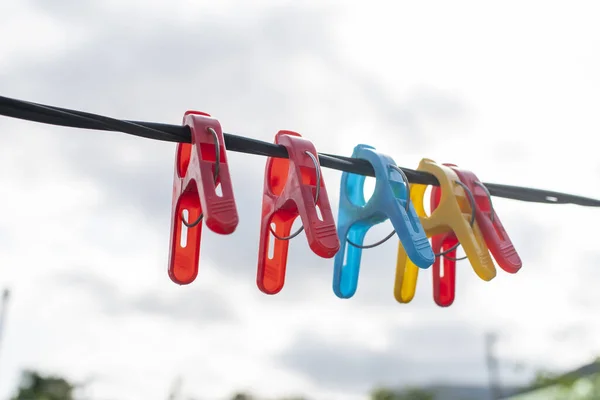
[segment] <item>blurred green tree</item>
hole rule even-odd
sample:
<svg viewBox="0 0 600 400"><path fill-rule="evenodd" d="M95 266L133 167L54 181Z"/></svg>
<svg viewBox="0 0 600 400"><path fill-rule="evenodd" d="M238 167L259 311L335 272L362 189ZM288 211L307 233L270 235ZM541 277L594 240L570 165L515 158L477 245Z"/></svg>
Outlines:
<svg viewBox="0 0 600 400"><path fill-rule="evenodd" d="M389 388L380 387L372 391L370 396L371 400L435 400L435 395L431 392L424 389L413 387L408 387L404 389L398 390L389 389Z"/></svg>
<svg viewBox="0 0 600 400"><path fill-rule="evenodd" d="M370 395L371 400L396 400L396 394L393 390L386 388L381 387L373 390Z"/></svg>
<svg viewBox="0 0 600 400"><path fill-rule="evenodd" d="M545 370L538 371L533 381L530 386L530 392L515 396L514 400L526 400L530 398L536 399L543 395L549 400L595 400L600 399L600 375L598 371L600 367L600 361L598 358L595 362L570 372L562 374L553 373Z"/></svg>
<svg viewBox="0 0 600 400"><path fill-rule="evenodd" d="M16 394L11 400L74 400L73 393L76 387L66 380L62 378L54 376L44 376L37 372L31 370L27 370L22 373L21 381Z"/></svg>

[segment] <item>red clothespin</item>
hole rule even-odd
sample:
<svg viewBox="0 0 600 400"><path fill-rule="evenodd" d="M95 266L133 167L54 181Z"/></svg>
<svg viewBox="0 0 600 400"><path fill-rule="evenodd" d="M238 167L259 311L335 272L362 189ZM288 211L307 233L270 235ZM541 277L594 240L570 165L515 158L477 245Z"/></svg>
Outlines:
<svg viewBox="0 0 600 400"><path fill-rule="evenodd" d="M291 131L279 131L275 137L275 143L282 145L287 149L289 158L269 158L266 165L262 210L257 276L257 284L260 290L267 294L277 294L284 286L289 240L296 236L304 229L310 247L314 253L324 258L332 258L339 249L340 245L318 158L314 145L299 134ZM299 214L304 227L290 235L293 224ZM269 246L273 246L272 257L269 257ZM273 236L274 244L269 243Z"/></svg>
<svg viewBox="0 0 600 400"><path fill-rule="evenodd" d="M432 237L432 248L435 255L439 254L443 251L444 256L436 256L432 267L433 279L433 295L435 303L441 307L447 307L453 304L455 298L456 278L456 247L459 242L456 236L452 231L441 235L436 235ZM435 186L432 190L432 197L435 188L439 194L442 191ZM432 211L434 208L434 203L432 198L431 205ZM440 268L443 266L443 273ZM441 260L443 257L443 265Z"/></svg>
<svg viewBox="0 0 600 400"><path fill-rule="evenodd" d="M500 267L507 272L513 274L519 271L522 265L521 260L491 203L491 199L489 193L485 187L473 172L458 167L455 165L447 164L454 170L461 181L470 189L474 196L476 204L475 212L476 220L478 224L490 252Z"/></svg>
<svg viewBox="0 0 600 400"><path fill-rule="evenodd" d="M208 114L195 111L186 111L182 124L189 126L191 133L191 143L181 143L177 144L173 191L169 264L168 273L172 281L181 285L188 284L194 281L198 273L202 220L214 232L220 234L231 234L237 227L238 217L227 160L226 148L220 123ZM221 194L216 193L219 186ZM187 216L182 215L187 209Z"/></svg>
<svg viewBox="0 0 600 400"><path fill-rule="evenodd" d="M445 166L451 167L461 181L471 192L475 201L475 219L490 252L500 267L508 273L517 273L522 266L522 262L491 203L489 192L473 172L459 168L453 164L446 163ZM456 246L458 242L455 235L450 232L444 235L437 235L432 238L432 248L436 254L444 252L443 275L440 270L441 257L437 257L433 265L433 284L434 300L439 306L446 307L453 303L455 296L456 256ZM433 187L431 194L431 209L434 210L439 204L441 193L440 187Z"/></svg>

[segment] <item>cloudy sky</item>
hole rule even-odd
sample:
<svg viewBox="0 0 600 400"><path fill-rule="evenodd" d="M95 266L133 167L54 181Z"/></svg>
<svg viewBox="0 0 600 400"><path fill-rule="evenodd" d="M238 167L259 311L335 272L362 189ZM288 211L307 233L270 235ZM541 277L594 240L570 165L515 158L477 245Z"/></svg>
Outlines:
<svg viewBox="0 0 600 400"><path fill-rule="evenodd" d="M500 270L492 283L480 281L465 261L459 266L457 299L452 307L441 310L432 301L430 272L422 273L415 300L406 306L396 303L392 295L397 241L364 252L358 292L348 301L336 298L331 287L333 262L313 255L303 235L291 242L286 285L278 296L263 295L255 285L261 193L265 158L235 153L228 154L241 223L231 237L204 231L199 275L195 283L181 288L170 281L166 272L175 145L108 132L85 131L0 118L0 286L13 290L0 355L0 399L14 391L21 369L31 367L91 383L86 393L94 400L164 400L175 377L183 378L183 394L201 399L226 399L233 391L248 390L265 397L301 393L316 399L363 399L374 385L425 384L435 382L485 383L484 333L497 331L503 383L525 383L538 368L561 370L579 366L600 353L600 274L595 226L600 223L600 210L569 205L545 205L497 199L494 204L525 264L522 270L512 277ZM600 125L600 27L594 2L504 2L494 5L477 2L362 2L220 1L89 1L3 0L0 4L0 95L125 118L179 124L186 109L207 111L220 120L224 131L270 141L279 129L295 130L314 142L318 151L350 155L356 143L368 143L392 155L399 165L415 168L422 156L472 169L483 181L544 188L600 198L600 169L595 142ZM340 172L325 169L324 176L335 214L339 197ZM389 221L369 232L365 242L373 242L390 231Z"/></svg>

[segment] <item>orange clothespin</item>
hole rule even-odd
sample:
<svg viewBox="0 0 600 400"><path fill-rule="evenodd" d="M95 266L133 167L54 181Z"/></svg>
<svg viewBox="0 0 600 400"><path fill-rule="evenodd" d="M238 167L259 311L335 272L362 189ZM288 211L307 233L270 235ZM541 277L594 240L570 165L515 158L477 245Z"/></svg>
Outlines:
<svg viewBox="0 0 600 400"><path fill-rule="evenodd" d="M453 232L463 247L472 267L478 276L488 282L496 276L496 270L483 237L475 219L474 209L475 205L471 205L472 193L464 191L466 187L451 168L436 163L432 160L425 158L419 163L417 170L427 172L435 176L440 183L441 193L440 203L428 218L425 212L424 203L424 197L427 185L411 184L410 194L412 203L428 237ZM409 303L414 297L418 275L418 267L411 262L400 243L399 243L394 294L397 301L403 303Z"/></svg>
<svg viewBox="0 0 600 400"><path fill-rule="evenodd" d="M195 111L185 112L183 124L189 126L191 133L191 143L178 143L176 153L172 206L169 265L168 272L172 281L181 285L188 284L194 281L198 272L201 233L203 219L209 229L218 234L231 234L237 227L238 217L228 165L224 139L220 123L208 114ZM217 188L220 184L221 194L217 194ZM187 218L182 214L187 209Z"/></svg>

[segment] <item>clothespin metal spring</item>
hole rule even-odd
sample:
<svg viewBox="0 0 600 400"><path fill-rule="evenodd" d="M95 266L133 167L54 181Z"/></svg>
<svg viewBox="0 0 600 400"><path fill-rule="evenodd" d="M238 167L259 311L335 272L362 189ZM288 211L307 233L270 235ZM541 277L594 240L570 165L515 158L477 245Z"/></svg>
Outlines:
<svg viewBox="0 0 600 400"><path fill-rule="evenodd" d="M320 192L321 180L321 173L320 166L315 155L310 152L307 149L304 153L310 157L315 165L316 177L315 204L318 203L319 196ZM294 238L300 234L304 230L304 226L302 226L294 233L288 236L280 236L276 233L271 225L269 225L270 232L276 239L281 240L290 240Z"/></svg>
<svg viewBox="0 0 600 400"><path fill-rule="evenodd" d="M476 203L473 194L469 188L463 183L459 181L454 182L461 185L467 194L468 195L472 210L470 224L472 227L476 216L475 209ZM452 261L460 261L464 260L468 258L466 255L462 257L458 258L454 258L447 255L449 253L457 249L460 245L460 243L456 243L455 245L439 253L434 253L436 257L442 256L446 259ZM481 182L475 181L474 183L482 188L485 192L489 200L490 207L491 213L490 218L493 223L494 219L494 210L490 192Z"/></svg>

